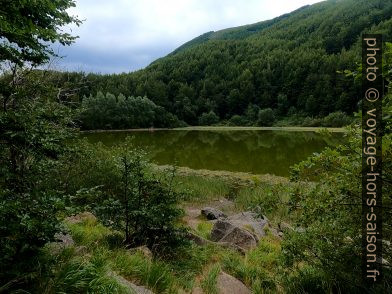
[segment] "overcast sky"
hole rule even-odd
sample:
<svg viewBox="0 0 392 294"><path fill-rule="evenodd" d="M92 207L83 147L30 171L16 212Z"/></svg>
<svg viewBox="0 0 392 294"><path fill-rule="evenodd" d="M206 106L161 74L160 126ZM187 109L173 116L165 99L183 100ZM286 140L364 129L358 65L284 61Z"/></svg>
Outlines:
<svg viewBox="0 0 392 294"><path fill-rule="evenodd" d="M145 67L157 58L165 56L184 43L208 31L214 31L230 27L249 24L273 18L292 11L307 4L313 4L321 0L194 0L77 0L77 8L70 10L71 14L78 16L85 21L79 28L72 28L72 33L81 37L70 47L64 47L56 46L56 50L63 58L56 62L58 69L108 73L116 73L133 71Z"/></svg>

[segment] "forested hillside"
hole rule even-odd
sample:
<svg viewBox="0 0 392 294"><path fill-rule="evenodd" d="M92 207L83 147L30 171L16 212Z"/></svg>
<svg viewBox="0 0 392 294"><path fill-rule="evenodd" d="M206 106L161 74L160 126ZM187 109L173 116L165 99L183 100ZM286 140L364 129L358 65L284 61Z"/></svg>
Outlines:
<svg viewBox="0 0 392 294"><path fill-rule="evenodd" d="M214 113L222 120L239 125L261 124L267 119L259 112L271 108L273 111L272 121L296 117L303 118L297 123L320 124L320 118L339 111L336 117L342 117L343 113L350 114L357 109L360 98L360 84L356 85L353 79L337 72L353 67L360 55L359 38L363 32L384 33L387 42L392 40L392 0L348 0L334 1L330 0L304 7L275 19L258 23L205 34L185 44L167 56L156 61L143 70L127 74L108 75L88 74L86 86L78 95L96 95L98 91L127 96L145 96L190 125L198 125L203 115ZM76 80L80 78L80 74L74 73L70 78Z"/></svg>

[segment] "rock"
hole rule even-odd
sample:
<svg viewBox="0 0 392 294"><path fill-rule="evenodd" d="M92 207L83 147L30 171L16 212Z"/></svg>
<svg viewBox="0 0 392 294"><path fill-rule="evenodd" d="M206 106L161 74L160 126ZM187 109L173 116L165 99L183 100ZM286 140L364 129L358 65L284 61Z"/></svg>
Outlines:
<svg viewBox="0 0 392 294"><path fill-rule="evenodd" d="M87 221L96 222L97 220L95 216L92 213L88 212L84 212L66 218L65 221L71 224L76 224L81 223Z"/></svg>
<svg viewBox="0 0 392 294"><path fill-rule="evenodd" d="M144 245L145 246L141 246L128 249L133 253L139 252L146 257L150 259L154 256L153 255L151 251L148 247Z"/></svg>
<svg viewBox="0 0 392 294"><path fill-rule="evenodd" d="M250 294L251 292L242 282L230 275L223 272L221 272L218 277L217 281L217 285L218 293L221 294Z"/></svg>
<svg viewBox="0 0 392 294"><path fill-rule="evenodd" d="M50 254L54 255L58 255L59 254L65 249L71 247L75 245L75 243L71 235L62 233L57 233L54 235L55 241L47 244L47 248L49 249Z"/></svg>
<svg viewBox="0 0 392 294"><path fill-rule="evenodd" d="M299 233L305 233L306 229L301 227L298 227L293 230Z"/></svg>
<svg viewBox="0 0 392 294"><path fill-rule="evenodd" d="M141 294L154 294L152 291L142 286L139 286L134 284L123 277L114 272L110 272L107 274L111 277L112 277L117 280L118 283L127 288L132 292L130 293Z"/></svg>
<svg viewBox="0 0 392 294"><path fill-rule="evenodd" d="M187 234L187 238L192 241L196 244L200 246L203 246L213 242L210 241L206 239L191 232L188 232Z"/></svg>
<svg viewBox="0 0 392 294"><path fill-rule="evenodd" d="M253 234L246 230L237 226L226 220L221 219L215 223L211 233L211 239L216 242L223 242L227 243L232 244L246 250L252 248L256 246L258 241Z"/></svg>
<svg viewBox="0 0 392 294"><path fill-rule="evenodd" d="M193 288L191 294L204 294L204 293L201 287L197 286L198 287Z"/></svg>
<svg viewBox="0 0 392 294"><path fill-rule="evenodd" d="M226 220L219 220L215 222L213 227L211 231L211 240L215 242L217 242L221 240L229 231L233 230L234 226L233 224Z"/></svg>
<svg viewBox="0 0 392 294"><path fill-rule="evenodd" d="M278 227L279 227L279 230L283 232L286 231L293 231L294 229L291 225L285 222L281 222Z"/></svg>
<svg viewBox="0 0 392 294"><path fill-rule="evenodd" d="M256 235L258 239L259 239L264 236L265 236L265 227L267 227L269 223L267 218L266 217L260 218L256 213L250 212L243 212L229 217L228 220L234 225L247 230Z"/></svg>
<svg viewBox="0 0 392 294"><path fill-rule="evenodd" d="M206 207L201 210L201 214L205 216L208 220L213 220L221 218L225 218L226 216L223 212L215 208L210 207Z"/></svg>
<svg viewBox="0 0 392 294"><path fill-rule="evenodd" d="M56 233L54 236L56 241L59 243L60 243L65 247L69 247L74 245L75 243L71 235L66 233Z"/></svg>
<svg viewBox="0 0 392 294"><path fill-rule="evenodd" d="M183 219L186 224L191 228L195 230L196 230L198 225L200 222L199 215L200 217L200 209L198 208L186 207L185 210L185 215Z"/></svg>
<svg viewBox="0 0 392 294"><path fill-rule="evenodd" d="M258 240L251 233L244 229L238 227L234 227L231 231L226 234L219 242L227 242L235 245L246 250L249 249L256 247Z"/></svg>
<svg viewBox="0 0 392 294"><path fill-rule="evenodd" d="M214 242L206 239L191 232L188 232L187 237L188 239L192 241L196 244L200 246L204 246L209 244L213 244L221 246L226 248L230 248L235 250L239 252L240 254L245 255L246 251L242 248L234 244L227 242Z"/></svg>

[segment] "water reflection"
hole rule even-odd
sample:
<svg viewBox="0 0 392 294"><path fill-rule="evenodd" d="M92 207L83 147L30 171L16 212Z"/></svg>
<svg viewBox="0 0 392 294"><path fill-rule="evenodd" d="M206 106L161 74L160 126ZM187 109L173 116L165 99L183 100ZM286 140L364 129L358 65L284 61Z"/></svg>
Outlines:
<svg viewBox="0 0 392 294"><path fill-rule="evenodd" d="M90 142L96 142L100 141L106 145L121 144L127 136L133 136L135 145L147 151L152 161L158 164L175 164L195 169L222 170L248 172L256 174L273 174L281 176L289 176L289 166L299 162L315 152L319 152L327 146L335 145L342 141L343 135L339 133L328 136L312 132L259 131L254 130L222 131L169 130L165 131L112 132L85 134Z"/></svg>

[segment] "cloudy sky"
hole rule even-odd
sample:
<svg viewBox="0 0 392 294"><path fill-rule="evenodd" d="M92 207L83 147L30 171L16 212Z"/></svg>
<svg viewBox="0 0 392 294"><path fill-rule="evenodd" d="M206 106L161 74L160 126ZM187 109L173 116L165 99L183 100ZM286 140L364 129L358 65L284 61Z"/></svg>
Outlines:
<svg viewBox="0 0 392 294"><path fill-rule="evenodd" d="M180 0L76 0L78 6L69 12L80 17L85 22L79 27L72 27L72 33L81 37L70 47L64 47L56 46L55 50L63 57L55 63L58 68L64 70L78 70L90 72L112 73L127 72L143 68L159 57L163 57L185 42L206 32L252 23L273 18L282 14L287 13L307 4L313 4L322 0Z"/></svg>

